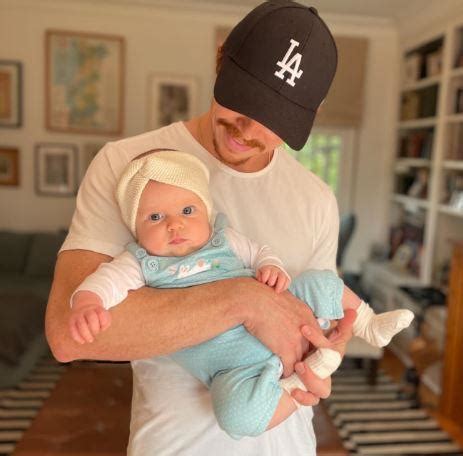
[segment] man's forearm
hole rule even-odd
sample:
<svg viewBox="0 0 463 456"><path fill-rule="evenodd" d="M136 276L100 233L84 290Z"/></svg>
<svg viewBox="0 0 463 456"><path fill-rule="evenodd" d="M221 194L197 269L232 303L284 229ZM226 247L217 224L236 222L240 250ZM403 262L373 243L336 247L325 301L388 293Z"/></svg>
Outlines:
<svg viewBox="0 0 463 456"><path fill-rule="evenodd" d="M250 279L235 279L189 288L170 290L151 289L146 287L131 293L124 302L112 309L112 323L109 329L99 335L93 343L81 345L71 340L69 328L69 299L73 291L86 276L95 270L102 261L109 261L109 257L86 251L66 251L59 255L55 273L55 277L47 308L46 323L47 338L54 355L61 361L80 359L129 360L144 358L169 353L199 343L243 322L245 318L238 301L242 295L238 290L240 282Z"/></svg>

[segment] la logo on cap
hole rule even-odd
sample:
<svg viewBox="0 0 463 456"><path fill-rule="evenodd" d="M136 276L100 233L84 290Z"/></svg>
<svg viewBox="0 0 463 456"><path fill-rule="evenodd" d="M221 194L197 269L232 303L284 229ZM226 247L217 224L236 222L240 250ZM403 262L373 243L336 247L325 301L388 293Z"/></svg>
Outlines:
<svg viewBox="0 0 463 456"><path fill-rule="evenodd" d="M280 67L280 71L275 71L274 75L281 79L285 79L285 73L289 72L291 76L290 78L286 79L286 81L290 86L295 87L295 78L299 79L302 75L303 71L299 69L301 62L302 56L300 53L296 53L291 57L292 52L294 51L295 47L299 46L299 42L295 41L294 39L290 39L290 46L287 51L282 61L278 61L276 65Z"/></svg>

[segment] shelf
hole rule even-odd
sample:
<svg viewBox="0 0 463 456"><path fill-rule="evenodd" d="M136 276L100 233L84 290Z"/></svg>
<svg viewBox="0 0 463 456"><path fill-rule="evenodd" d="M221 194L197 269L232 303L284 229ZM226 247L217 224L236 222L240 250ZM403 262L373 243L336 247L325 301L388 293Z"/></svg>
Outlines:
<svg viewBox="0 0 463 456"><path fill-rule="evenodd" d="M397 194L392 195L392 201L401 204L405 206L405 208L411 211L414 211L419 208L423 209L427 209L429 206L429 202L426 200L410 197L405 195Z"/></svg>
<svg viewBox="0 0 463 456"><path fill-rule="evenodd" d="M402 89L402 92L406 92L419 89L425 88L434 85L438 85L441 81L441 76L440 74L431 77L422 79L414 82L405 84Z"/></svg>
<svg viewBox="0 0 463 456"><path fill-rule="evenodd" d="M424 158L414 158L402 157L397 159L396 163L395 168L396 171L400 169L405 169L413 167L429 167L431 163L432 162L428 159ZM462 163L463 165L463 160Z"/></svg>
<svg viewBox="0 0 463 456"><path fill-rule="evenodd" d="M443 163L443 168L450 170L462 170L463 172L463 160L445 160Z"/></svg>
<svg viewBox="0 0 463 456"><path fill-rule="evenodd" d="M439 212L443 214L450 215L456 217L463 218L463 211L461 210L457 210L453 208L450 206L442 204L442 205L439 206Z"/></svg>
<svg viewBox="0 0 463 456"><path fill-rule="evenodd" d="M456 114L446 115L445 120L450 123L454 123L463 122L463 113L460 113Z"/></svg>
<svg viewBox="0 0 463 456"><path fill-rule="evenodd" d="M455 77L463 76L463 67L457 67L452 69L450 74L452 78Z"/></svg>
<svg viewBox="0 0 463 456"><path fill-rule="evenodd" d="M428 118L409 120L399 122L399 128L402 129L409 129L422 128L431 127L435 125L436 123L436 118L434 117L430 117L432 118ZM462 122L463 120L463 114L462 116Z"/></svg>

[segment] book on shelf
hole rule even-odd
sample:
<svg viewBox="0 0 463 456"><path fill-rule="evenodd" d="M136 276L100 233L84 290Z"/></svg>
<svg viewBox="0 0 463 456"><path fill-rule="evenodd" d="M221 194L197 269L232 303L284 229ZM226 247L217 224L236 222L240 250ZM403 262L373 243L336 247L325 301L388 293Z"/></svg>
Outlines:
<svg viewBox="0 0 463 456"><path fill-rule="evenodd" d="M404 84L410 84L415 82L419 79L421 75L422 57L419 53L413 53L406 57L404 62L403 71L403 80Z"/></svg>
<svg viewBox="0 0 463 456"><path fill-rule="evenodd" d="M418 158L429 159L431 155L433 140L433 132L428 130L420 130L418 131L410 131L401 137L400 144L400 149L399 153L401 158Z"/></svg>
<svg viewBox="0 0 463 456"><path fill-rule="evenodd" d="M417 92L411 91L413 92L408 92L403 95L401 103L400 118L402 121L411 120L417 119L419 117L420 109L420 97Z"/></svg>
<svg viewBox="0 0 463 456"><path fill-rule="evenodd" d="M447 149L446 158L448 160L463 160L463 123L455 123L450 125L449 124L449 129Z"/></svg>
<svg viewBox="0 0 463 456"><path fill-rule="evenodd" d="M437 101L438 89L437 84L423 89L420 92L420 118L434 117L436 114Z"/></svg>
<svg viewBox="0 0 463 456"><path fill-rule="evenodd" d="M439 49L426 55L425 61L426 63L426 77L430 77L439 75L442 70L442 49Z"/></svg>

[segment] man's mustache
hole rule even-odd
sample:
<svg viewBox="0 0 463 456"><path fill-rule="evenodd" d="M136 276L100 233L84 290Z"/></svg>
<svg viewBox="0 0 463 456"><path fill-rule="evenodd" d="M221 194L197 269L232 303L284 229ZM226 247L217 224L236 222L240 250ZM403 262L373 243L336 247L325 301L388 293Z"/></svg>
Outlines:
<svg viewBox="0 0 463 456"><path fill-rule="evenodd" d="M238 128L234 125L222 119L218 119L217 122L220 125L226 128L228 134L234 138L239 140L244 143L248 147L261 149L259 150L264 151L265 148L263 144L257 140L253 139L247 140L243 138L242 134Z"/></svg>

